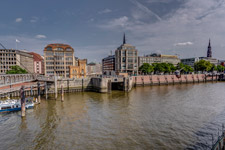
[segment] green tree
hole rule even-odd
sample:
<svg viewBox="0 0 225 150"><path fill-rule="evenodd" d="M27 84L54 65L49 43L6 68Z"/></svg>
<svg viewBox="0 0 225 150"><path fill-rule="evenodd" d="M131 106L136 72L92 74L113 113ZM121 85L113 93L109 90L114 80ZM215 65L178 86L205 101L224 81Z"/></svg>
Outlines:
<svg viewBox="0 0 225 150"><path fill-rule="evenodd" d="M143 63L143 65L139 67L139 71L140 71L145 74L148 74L154 71L154 67L148 63Z"/></svg>
<svg viewBox="0 0 225 150"><path fill-rule="evenodd" d="M221 65L217 65L217 68L218 72L223 72L225 69L225 67Z"/></svg>
<svg viewBox="0 0 225 150"><path fill-rule="evenodd" d="M155 73L164 73L165 72L165 68L163 64L161 63L153 63L153 65Z"/></svg>
<svg viewBox="0 0 225 150"><path fill-rule="evenodd" d="M212 66L210 70L211 72L216 71L217 71L217 66L214 64L212 64Z"/></svg>
<svg viewBox="0 0 225 150"><path fill-rule="evenodd" d="M24 68L23 70L20 66L16 65L15 66L11 66L10 69L12 70L9 70L5 73L8 74L24 74L28 73Z"/></svg>
<svg viewBox="0 0 225 150"><path fill-rule="evenodd" d="M204 60L200 60L200 61L195 63L194 65L195 71L210 71L213 66L212 65L209 61Z"/></svg>
<svg viewBox="0 0 225 150"><path fill-rule="evenodd" d="M182 71L187 73L195 71L194 70L191 66L185 65L184 65L184 67Z"/></svg>
<svg viewBox="0 0 225 150"><path fill-rule="evenodd" d="M178 63L176 68L177 70L181 70L184 69L184 64L182 63Z"/></svg>
<svg viewBox="0 0 225 150"><path fill-rule="evenodd" d="M167 64L170 66L171 72L175 72L177 70L175 66L173 64L169 63Z"/></svg>

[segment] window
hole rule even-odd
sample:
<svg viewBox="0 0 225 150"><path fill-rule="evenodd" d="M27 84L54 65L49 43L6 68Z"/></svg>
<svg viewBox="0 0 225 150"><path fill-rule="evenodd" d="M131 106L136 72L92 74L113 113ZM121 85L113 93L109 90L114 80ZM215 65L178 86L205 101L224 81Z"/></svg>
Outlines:
<svg viewBox="0 0 225 150"><path fill-rule="evenodd" d="M49 51L52 51L52 47L47 47L48 52Z"/></svg>

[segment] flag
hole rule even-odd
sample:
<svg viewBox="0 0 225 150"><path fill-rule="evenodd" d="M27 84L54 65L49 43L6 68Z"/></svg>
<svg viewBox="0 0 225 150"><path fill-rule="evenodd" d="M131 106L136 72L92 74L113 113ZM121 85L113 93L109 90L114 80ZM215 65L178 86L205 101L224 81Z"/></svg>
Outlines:
<svg viewBox="0 0 225 150"><path fill-rule="evenodd" d="M21 43L20 42L17 38L16 41L17 43Z"/></svg>

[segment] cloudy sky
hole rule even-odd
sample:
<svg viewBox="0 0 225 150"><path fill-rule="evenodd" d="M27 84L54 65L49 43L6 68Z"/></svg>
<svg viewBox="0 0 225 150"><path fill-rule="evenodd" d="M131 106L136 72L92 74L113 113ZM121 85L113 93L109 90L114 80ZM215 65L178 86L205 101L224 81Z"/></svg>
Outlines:
<svg viewBox="0 0 225 150"><path fill-rule="evenodd" d="M51 43L63 43L70 44L75 50L75 55L81 58L86 58L90 61L100 62L102 58L107 56L110 52L115 50L122 42L123 33L125 32L127 37L127 43L134 45L139 51L139 55L142 55L156 52L164 54L175 54L182 58L202 56L206 56L206 54L209 38L210 38L214 57L221 59L225 59L225 0L35 0L5 0L1 2L0 17L0 42L7 48L16 48L16 38L21 42L17 44L18 49L24 49L42 54L45 46Z"/></svg>

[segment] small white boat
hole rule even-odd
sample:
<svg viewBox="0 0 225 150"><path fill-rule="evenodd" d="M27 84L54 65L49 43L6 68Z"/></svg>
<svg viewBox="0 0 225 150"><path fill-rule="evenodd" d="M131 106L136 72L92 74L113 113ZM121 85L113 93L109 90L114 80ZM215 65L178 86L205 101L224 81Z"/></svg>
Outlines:
<svg viewBox="0 0 225 150"><path fill-rule="evenodd" d="M9 100L1 101L0 102L0 112L9 112L20 111L21 109L21 101L19 100L11 99L7 99ZM25 105L26 109L30 109L34 107L34 101L33 103L32 99L26 98L25 101L26 99Z"/></svg>

